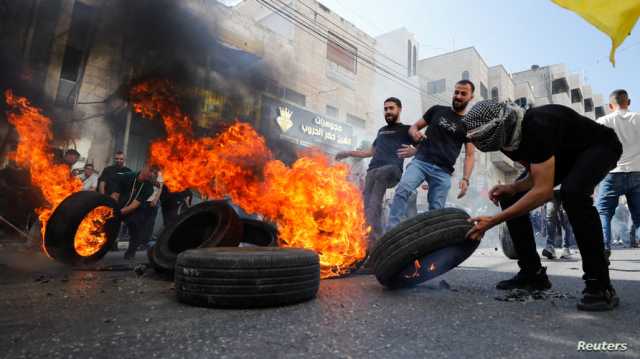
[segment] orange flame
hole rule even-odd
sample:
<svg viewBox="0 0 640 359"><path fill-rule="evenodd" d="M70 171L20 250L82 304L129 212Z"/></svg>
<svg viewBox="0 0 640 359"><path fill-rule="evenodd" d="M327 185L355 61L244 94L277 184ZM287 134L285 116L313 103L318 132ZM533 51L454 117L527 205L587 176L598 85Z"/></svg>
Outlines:
<svg viewBox="0 0 640 359"><path fill-rule="evenodd" d="M434 272L436 270L436 266L435 263L431 263L428 269L430 270L428 271Z"/></svg>
<svg viewBox="0 0 640 359"><path fill-rule="evenodd" d="M36 209L41 225L41 230L43 241L47 222L55 209L68 195L82 189L82 182L77 178L72 176L69 167L64 164L55 164L53 155L49 148L49 143L52 139L50 119L42 114L41 110L33 105L24 97L15 96L11 90L6 90L4 96L9 107L8 120L16 129L19 135L19 143L15 153L9 155L18 165L29 169L32 184L40 189L46 202L45 206ZM104 222L105 210L91 212L84 220L80 230L76 231L75 245L76 251L81 255L90 255L96 252L89 249L106 242L106 238L101 226ZM42 248L47 253L43 242ZM101 234L96 237L97 232Z"/></svg>
<svg viewBox="0 0 640 359"><path fill-rule="evenodd" d="M420 277L420 273L421 265L420 261L416 259L414 262L414 273L407 275L405 275L405 278L415 278Z"/></svg>
<svg viewBox="0 0 640 359"><path fill-rule="evenodd" d="M87 257L95 254L106 244L108 239L106 234L103 229L108 219L112 218L114 214L112 208L105 206L101 206L93 209L83 220L77 229L74 241L74 247L76 252L81 256Z"/></svg>
<svg viewBox="0 0 640 359"><path fill-rule="evenodd" d="M334 277L345 273L366 255L365 237L367 233L362 197L357 187L347 180L348 168L345 164L332 164L323 154L315 153L302 157L289 167L274 159L263 138L247 123L236 123L215 137L195 138L192 133L190 119L180 109L169 83L163 79L139 84L133 87L130 94L134 110L147 118L159 117L163 120L168 138L151 143L151 161L162 168L164 181L173 192L191 188L197 190L208 198L220 198L227 196L249 213L259 213L278 225L280 246L312 249L319 253L322 278Z"/></svg>

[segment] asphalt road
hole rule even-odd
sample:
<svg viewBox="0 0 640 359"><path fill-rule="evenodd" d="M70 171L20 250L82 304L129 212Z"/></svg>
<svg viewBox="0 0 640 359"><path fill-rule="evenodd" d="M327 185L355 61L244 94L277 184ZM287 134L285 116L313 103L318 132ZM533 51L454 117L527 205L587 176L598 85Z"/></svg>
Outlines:
<svg viewBox="0 0 640 359"><path fill-rule="evenodd" d="M253 310L219 310L186 306L176 301L173 284L156 277L150 269L138 274L123 265L122 252L111 253L91 271L72 271L37 254L16 250L14 245L0 244L0 357L11 358L405 358L539 358L609 357L640 358L640 250L617 250L613 253L611 274L621 299L619 310L602 313L581 313L574 307L582 289L580 261L546 262L554 287L542 300L519 295L508 301L505 293L494 289L495 282L513 275L517 265L492 249L482 248L461 266L442 276L412 289L393 291L384 290L372 275L354 275L343 279L323 281L317 300L287 307ZM588 353L576 351L579 341L592 342L627 343L628 351L611 353ZM137 261L143 262L147 259L139 252Z"/></svg>

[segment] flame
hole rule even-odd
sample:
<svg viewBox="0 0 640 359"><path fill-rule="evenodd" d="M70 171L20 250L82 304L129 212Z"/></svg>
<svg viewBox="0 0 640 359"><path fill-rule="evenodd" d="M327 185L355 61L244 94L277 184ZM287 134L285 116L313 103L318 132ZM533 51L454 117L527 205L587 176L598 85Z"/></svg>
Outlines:
<svg viewBox="0 0 640 359"><path fill-rule="evenodd" d="M227 196L249 213L258 213L277 224L279 232L279 246L313 249L319 254L322 278L334 277L345 273L366 255L365 237L367 233L362 197L357 187L347 180L349 168L343 164L331 164L327 157L316 151L300 158L290 167L274 159L263 138L247 123L236 123L215 137L194 138L190 118L182 112L174 95L170 83L164 80L156 80L138 84L131 89L130 97L134 111L147 118L161 117L167 133L167 138L151 143L151 162L162 167L165 183L173 192L191 188L210 198L220 198Z"/></svg>
<svg viewBox="0 0 640 359"><path fill-rule="evenodd" d="M429 271L433 272L436 270L436 266L435 263L431 263L428 269Z"/></svg>
<svg viewBox="0 0 640 359"><path fill-rule="evenodd" d="M6 90L4 94L6 102L9 107L8 120L17 130L19 137L19 141L16 151L10 155L11 159L15 160L17 165L28 169L30 173L31 183L41 191L46 202L45 206L35 209L41 223L42 247L46 254L44 241L46 225L54 210L67 196L82 189L82 182L77 178L72 176L69 167L64 164L55 164L53 155L50 149L49 144L53 137L51 130L51 122L49 118L43 115L41 109L34 106L24 97L15 96L11 90ZM101 223L104 223L105 210L91 212L82 222L81 229L77 231L74 245L79 255L87 255L94 251L95 245L106 243L106 236L102 231Z"/></svg>
<svg viewBox="0 0 640 359"><path fill-rule="evenodd" d="M77 229L74 241L74 247L76 252L81 256L87 257L95 254L107 243L108 239L106 233L103 229L108 219L113 218L114 213L112 208L105 206L101 206L93 209L83 220Z"/></svg>
<svg viewBox="0 0 640 359"><path fill-rule="evenodd" d="M421 265L420 261L416 259L414 262L414 273L407 275L405 275L405 279L406 277L407 279L420 277L420 273Z"/></svg>

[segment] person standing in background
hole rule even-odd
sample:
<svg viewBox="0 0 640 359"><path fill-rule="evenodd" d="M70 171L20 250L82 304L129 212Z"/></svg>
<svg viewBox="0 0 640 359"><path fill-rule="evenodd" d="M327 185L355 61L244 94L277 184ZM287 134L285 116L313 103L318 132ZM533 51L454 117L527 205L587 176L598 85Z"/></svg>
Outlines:
<svg viewBox="0 0 640 359"><path fill-rule="evenodd" d="M98 183L98 176L94 171L94 167L92 163L87 163L84 167L84 171L80 178L83 183L83 191L96 191Z"/></svg>

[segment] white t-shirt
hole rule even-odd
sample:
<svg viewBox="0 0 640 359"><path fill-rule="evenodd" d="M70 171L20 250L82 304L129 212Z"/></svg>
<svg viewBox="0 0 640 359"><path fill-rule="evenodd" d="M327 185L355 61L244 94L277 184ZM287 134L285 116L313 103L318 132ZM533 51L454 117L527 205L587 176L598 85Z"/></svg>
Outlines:
<svg viewBox="0 0 640 359"><path fill-rule="evenodd" d="M83 182L83 189L84 191L95 190L97 189L98 179L98 175L94 173L86 179L83 174L82 176L81 174L80 178Z"/></svg>
<svg viewBox="0 0 640 359"><path fill-rule="evenodd" d="M640 114L624 110L619 110L598 119L597 122L613 129L616 133L623 147L623 153L617 164L617 167L610 172L640 172Z"/></svg>
<svg viewBox="0 0 640 359"><path fill-rule="evenodd" d="M156 200L156 199L160 197L163 184L163 178L161 172L158 172L157 180L155 181L159 183L159 186L154 186L152 195L147 199L147 202L152 202Z"/></svg>

